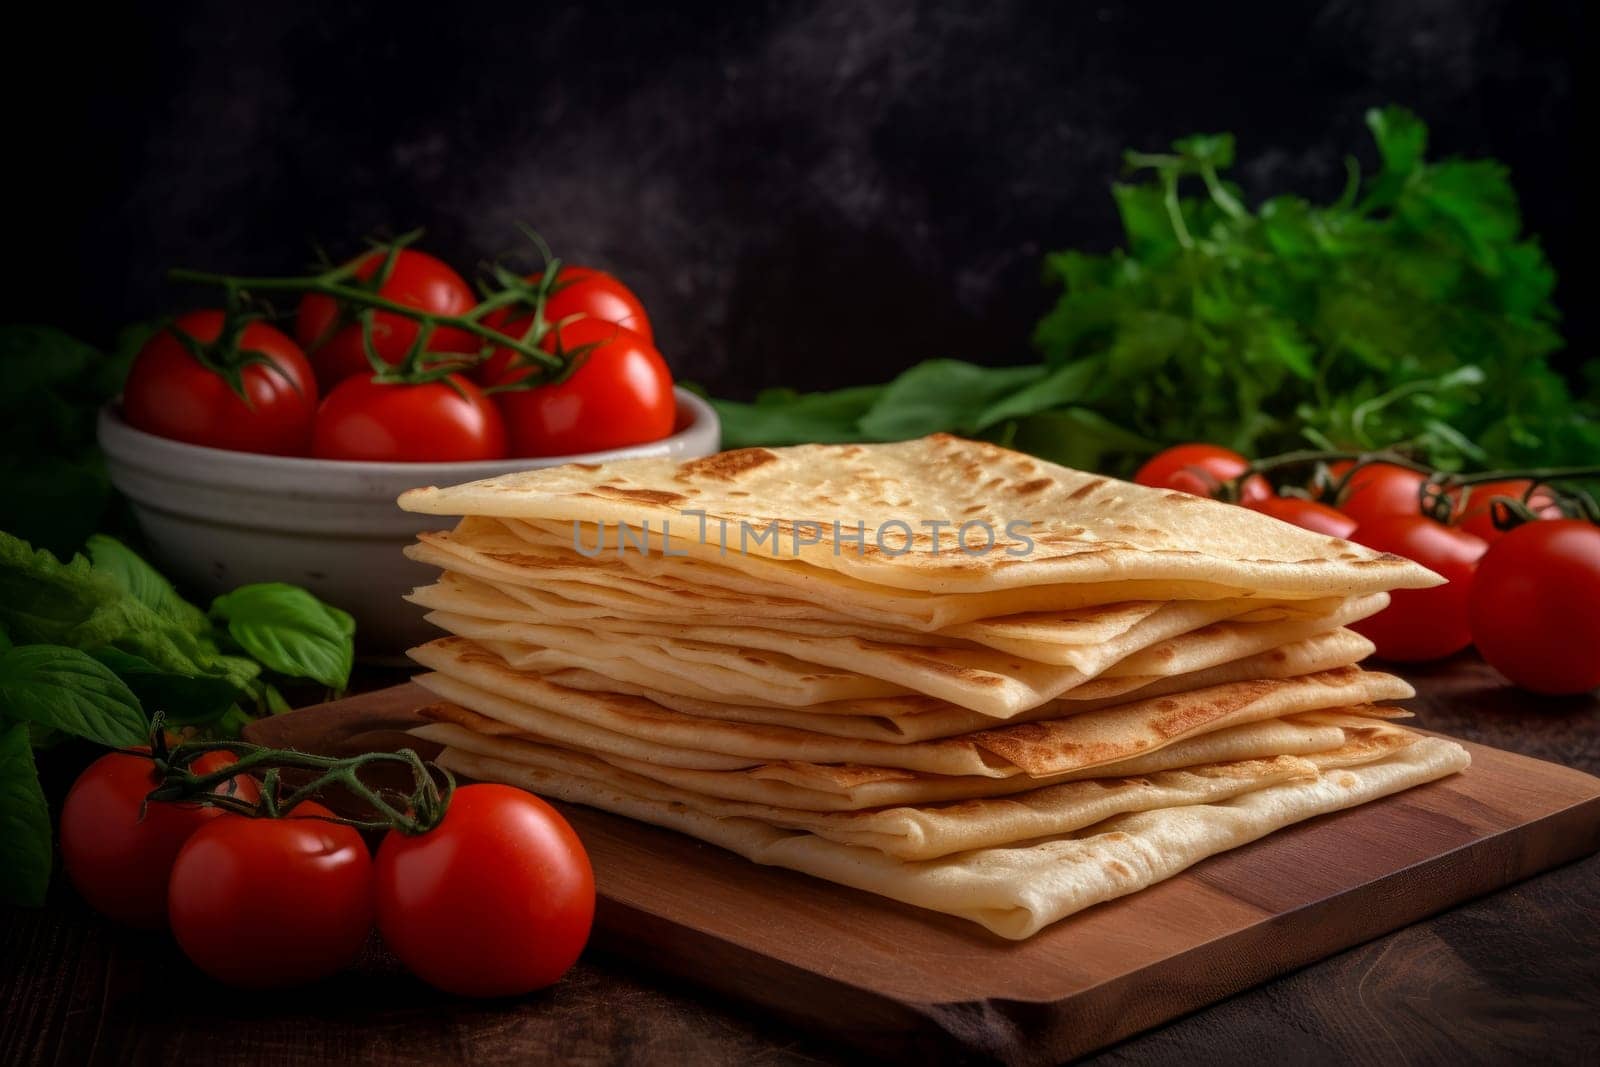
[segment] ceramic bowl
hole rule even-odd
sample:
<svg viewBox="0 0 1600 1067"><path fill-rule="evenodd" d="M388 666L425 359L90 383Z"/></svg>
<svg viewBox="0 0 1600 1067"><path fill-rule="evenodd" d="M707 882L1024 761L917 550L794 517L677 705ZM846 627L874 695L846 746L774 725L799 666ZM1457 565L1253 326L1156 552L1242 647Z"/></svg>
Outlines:
<svg viewBox="0 0 1600 1067"><path fill-rule="evenodd" d="M187 591L209 597L248 582L281 581L302 585L356 617L358 652L368 660L394 660L407 648L437 634L401 596L433 578L434 570L405 558L401 551L420 530L450 527L452 520L403 512L395 503L399 493L417 486L445 486L532 468L634 457L696 458L719 450L720 430L716 414L703 399L678 388L676 432L662 440L620 449L569 456L443 463L394 463L339 461L263 455L207 448L158 437L130 427L114 403L100 412L98 431L112 483L128 498L157 565Z"/></svg>

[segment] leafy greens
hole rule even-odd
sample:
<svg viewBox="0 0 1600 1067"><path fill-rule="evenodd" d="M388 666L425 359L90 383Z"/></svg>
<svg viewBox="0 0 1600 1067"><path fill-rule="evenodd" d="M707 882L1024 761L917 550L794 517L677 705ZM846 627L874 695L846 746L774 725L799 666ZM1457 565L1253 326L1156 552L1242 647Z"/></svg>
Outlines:
<svg viewBox="0 0 1600 1067"><path fill-rule="evenodd" d="M1071 465L1126 471L1151 450L1180 441L1209 441L1257 455L1307 446L1362 449L1407 444L1438 467L1557 465L1590 461L1600 448L1593 403L1576 401L1547 358L1562 346L1551 296L1555 276L1536 241L1523 235L1517 200L1504 167L1490 160L1426 160L1427 129L1411 112L1394 106L1367 114L1382 166L1363 181L1352 160L1345 193L1328 205L1282 193L1251 209L1224 175L1235 159L1231 135L1195 136L1176 141L1170 154L1127 153L1128 169L1144 178L1112 186L1126 246L1102 255L1069 250L1046 257L1045 276L1063 292L1033 333L1042 364L991 369L947 358L920 362L886 385L802 395L774 389L749 404L718 401L727 446L898 439L940 430L993 439Z"/></svg>
<svg viewBox="0 0 1600 1067"><path fill-rule="evenodd" d="M298 587L273 582L243 586L213 601L209 614L184 599L163 576L121 542L99 533L87 539L87 553L63 562L51 553L0 531L0 869L0 898L31 904L41 903L50 871L50 824L31 751L66 736L114 747L130 747L146 740L154 712L164 712L168 725L234 735L251 713L275 713L288 707L269 677L309 679L336 690L345 688L352 668L354 621Z"/></svg>

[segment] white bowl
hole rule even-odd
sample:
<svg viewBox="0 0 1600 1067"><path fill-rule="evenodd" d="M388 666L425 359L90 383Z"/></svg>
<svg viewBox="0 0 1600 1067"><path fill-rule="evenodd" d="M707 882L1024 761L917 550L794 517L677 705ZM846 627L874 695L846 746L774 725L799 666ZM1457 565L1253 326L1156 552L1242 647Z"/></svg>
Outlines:
<svg viewBox="0 0 1600 1067"><path fill-rule="evenodd" d="M304 586L357 618L357 650L367 659L390 659L437 633L422 620L422 611L400 599L414 587L431 580L435 572L404 557L401 551L419 531L452 526L451 521L400 511L395 498L410 487L446 486L516 471L574 462L639 457L696 458L719 450L720 429L716 413L703 399L677 388L677 430L667 438L642 445L572 456L440 463L401 463L338 461L264 455L208 448L158 437L130 427L114 403L102 409L97 430L112 482L129 500L157 564L183 588L210 597L246 583L278 580Z"/></svg>

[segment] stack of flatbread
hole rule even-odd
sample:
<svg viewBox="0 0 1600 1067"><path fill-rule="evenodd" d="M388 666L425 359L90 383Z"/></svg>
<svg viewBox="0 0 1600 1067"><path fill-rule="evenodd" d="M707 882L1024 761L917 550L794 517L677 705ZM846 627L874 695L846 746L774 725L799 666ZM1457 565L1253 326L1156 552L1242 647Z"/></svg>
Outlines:
<svg viewBox="0 0 1600 1067"><path fill-rule="evenodd" d="M409 553L443 573L412 596L449 635L412 651L437 702L417 734L445 746L442 762L454 771L673 828L743 855L977 922L1006 937L1023 938L1078 909L1146 887L1200 860L1303 819L1355 805L1461 770L1469 758L1460 746L1399 728L1391 701L1412 695L1402 679L1357 667L1372 647L1346 625L1386 606L1388 589L1432 586L1440 579L1418 565L1228 505L1063 468L994 446L941 435L897 444L747 449L690 461L632 460L563 466L402 496L407 510L463 517L454 531L424 534Z"/></svg>

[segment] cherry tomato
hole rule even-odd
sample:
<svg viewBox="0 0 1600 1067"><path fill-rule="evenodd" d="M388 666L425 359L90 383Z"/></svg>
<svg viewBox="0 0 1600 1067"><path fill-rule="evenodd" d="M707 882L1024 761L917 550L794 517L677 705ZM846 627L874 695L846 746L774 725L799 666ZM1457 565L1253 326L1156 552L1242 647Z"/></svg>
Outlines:
<svg viewBox="0 0 1600 1067"><path fill-rule="evenodd" d="M623 326L640 335L645 341L653 344L653 330L643 305L636 295L614 276L595 269L566 264L558 273L554 289L547 301L545 310L547 322L557 324L571 316L580 315ZM529 281L538 282L543 273L530 276Z"/></svg>
<svg viewBox="0 0 1600 1067"><path fill-rule="evenodd" d="M1420 492L1427 475L1390 463L1372 463L1355 470L1341 493L1337 508L1361 525L1377 518L1394 515L1421 516Z"/></svg>
<svg viewBox="0 0 1600 1067"><path fill-rule="evenodd" d="M186 803L144 802L160 782L151 757L118 752L100 757L76 779L63 804L60 827L63 862L70 881L90 907L116 921L143 928L159 928L167 922L167 886L174 860L186 840L198 829L224 814L221 809ZM248 775L232 779L217 790L253 803L260 799L258 787ZM205 774L237 761L230 753L207 753L191 765L195 773Z"/></svg>
<svg viewBox="0 0 1600 1067"><path fill-rule="evenodd" d="M1584 521L1563 519L1532 522L1513 528L1492 545L1479 565L1469 603L1472 637L1485 660L1517 685L1534 692L1553 695L1583 693L1600 687L1600 548L1600 528Z"/></svg>
<svg viewBox="0 0 1600 1067"><path fill-rule="evenodd" d="M323 821L333 813L321 805L308 802L297 805L287 818L252 818L227 813L197 830L181 849L173 866L168 893L169 920L177 942L192 962L209 976L233 986L263 988L309 982L335 973L353 962L366 942L373 920L373 878L371 857L359 833L349 826Z"/></svg>
<svg viewBox="0 0 1600 1067"><path fill-rule="evenodd" d="M1215 496L1221 483L1242 475L1250 462L1237 452L1214 445L1192 443L1171 447L1156 454L1141 467L1134 477L1136 483L1157 488L1166 488L1201 496ZM1240 486L1239 503L1247 505L1271 498L1274 492L1266 479L1254 474Z"/></svg>
<svg viewBox="0 0 1600 1067"><path fill-rule="evenodd" d="M547 803L521 790L498 784L473 784L456 789L442 823L429 833L408 837L392 830L383 841L376 856L378 927L388 947L422 980L446 992L471 996L520 995L555 982L573 965L587 941L596 904L592 870L583 846L569 824Z"/></svg>
<svg viewBox="0 0 1600 1067"><path fill-rule="evenodd" d="M1246 505L1252 509L1297 526L1334 537L1346 539L1350 538L1357 527L1356 522L1348 516L1333 508L1319 502L1296 497L1276 496L1252 501Z"/></svg>
<svg viewBox="0 0 1600 1067"><path fill-rule="evenodd" d="M1487 547L1483 539L1420 515L1386 515L1359 524L1352 539L1371 548L1412 559L1447 579L1446 584L1426 589L1405 589L1392 592L1390 605L1381 612L1350 627L1375 642L1378 656L1395 661L1423 661L1445 657L1466 647L1472 641L1466 608L1478 560Z"/></svg>
<svg viewBox="0 0 1600 1067"><path fill-rule="evenodd" d="M671 434L677 413L671 375L664 361L647 340L629 330L595 319L579 319L552 331L542 345L555 352L557 332L564 350L571 351L590 345L576 370L563 382L500 393L496 397L506 421L512 456L555 456L605 450L657 440ZM514 383L528 375L526 367L513 367L503 349L490 359L494 385Z"/></svg>
<svg viewBox="0 0 1600 1067"><path fill-rule="evenodd" d="M1496 497L1508 497L1523 501L1532 483L1524 478L1502 481L1481 483L1472 486L1455 521L1459 527L1491 543L1499 539L1505 533L1494 526L1492 501ZM1529 505L1540 518L1559 519L1563 514L1548 489L1540 487L1528 501ZM1462 493L1457 490L1456 499L1461 499Z"/></svg>
<svg viewBox="0 0 1600 1067"><path fill-rule="evenodd" d="M419 384L392 384L376 381L372 374L347 378L330 393L318 410L314 430L313 455L327 459L406 462L439 462L504 458L507 454L506 433L500 410L476 385L460 376Z"/></svg>
<svg viewBox="0 0 1600 1067"><path fill-rule="evenodd" d="M270 362L244 365L239 376L246 400L234 393L223 376L201 364L173 331L181 331L201 342L213 342L221 333L225 314L219 310L201 310L180 315L170 328L153 335L136 356L124 385L123 410L129 424L145 432L188 443L236 451L303 456L309 448L318 392L312 370L300 348L286 335L264 322L248 323L240 337L240 351L261 353Z"/></svg>
<svg viewBox="0 0 1600 1067"><path fill-rule="evenodd" d="M337 323L340 310L336 299L310 292L301 299L296 318L296 337L311 355L323 390L330 390L346 377L372 372L365 350L360 322ZM399 251L391 274L377 292L382 297L415 309L447 315L460 315L471 309L477 301L468 283L447 264L426 253L410 248ZM417 337L419 325L413 320L392 312L377 311L373 317L373 343L378 356L391 365L399 363ZM430 351L475 354L483 344L473 333L442 326L431 335L426 347ZM354 276L361 281L372 279L384 262L384 252L376 250L361 256Z"/></svg>

